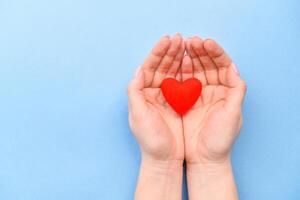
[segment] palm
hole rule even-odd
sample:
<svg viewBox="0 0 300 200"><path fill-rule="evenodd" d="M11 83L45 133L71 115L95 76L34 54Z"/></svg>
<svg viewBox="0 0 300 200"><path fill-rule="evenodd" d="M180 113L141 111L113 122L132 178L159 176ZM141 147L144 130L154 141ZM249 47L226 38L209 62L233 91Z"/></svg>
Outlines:
<svg viewBox="0 0 300 200"><path fill-rule="evenodd" d="M201 159L218 159L228 153L235 138L239 130L241 123L240 107L238 99L243 95L239 85L243 82L229 69L222 69L227 72L220 72L216 64L230 67L232 64L228 56L224 54L219 47L212 48L215 52L204 52L204 46L200 39L192 39L191 44L187 44L189 54L192 58L191 62L186 64L185 68L183 68L183 80L191 76L195 76L202 81L203 85L202 94L194 106L183 118L183 122L185 141L186 160L189 162L197 162ZM213 57L214 53L219 56ZM215 59L219 57L219 61ZM229 85L233 83L237 85ZM196 46L196 48L191 47Z"/></svg>
<svg viewBox="0 0 300 200"><path fill-rule="evenodd" d="M184 118L184 126L187 133L186 146L187 160L194 161L198 160L192 156L196 155L199 156L199 154L205 159L210 159L216 156L222 155L223 153L228 151L234 139L234 136L230 134L233 131L223 132L226 130L231 129L233 123L229 121L230 117L224 106L226 97L224 95L228 89L222 86L205 86L202 93L203 97L202 99L199 99L195 106Z"/></svg>
<svg viewBox="0 0 300 200"><path fill-rule="evenodd" d="M183 139L181 118L168 106L163 97L159 88L147 88L143 90L147 106L147 111L146 120L148 124L148 129L151 130L148 141L154 144L153 146L152 152L156 152L156 157L160 157L164 159L168 158L177 159L183 159L184 155Z"/></svg>
<svg viewBox="0 0 300 200"><path fill-rule="evenodd" d="M176 77L184 51L184 43L181 36L177 35L170 39L165 39L160 41L154 48L149 56L145 61L141 68L144 75L143 81L144 83L140 91L141 98L143 102L140 102L136 112L143 113L137 116L139 122L136 126L132 128L133 130L138 129L135 134L144 151L156 158L165 160L168 159L184 160L184 150L182 126L181 118L171 109L164 99L160 89L160 84L165 77Z"/></svg>

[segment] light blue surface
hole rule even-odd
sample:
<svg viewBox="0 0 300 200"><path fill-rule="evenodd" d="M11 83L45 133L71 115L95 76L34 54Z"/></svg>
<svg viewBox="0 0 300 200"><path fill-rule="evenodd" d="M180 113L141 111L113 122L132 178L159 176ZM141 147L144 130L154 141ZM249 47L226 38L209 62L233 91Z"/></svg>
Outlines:
<svg viewBox="0 0 300 200"><path fill-rule="evenodd" d="M0 178L0 200L125 200L132 199L139 166L139 152L138 147L128 128L126 87L135 69L143 60L160 35L181 32L184 36L197 35L214 38L225 47L239 68L248 85L248 91L244 108L244 124L242 132L233 150L234 169L241 200L300 200L300 81L299 77L300 71L299 51L300 41L300 4L299 0L247 1L234 0L228 1L207 0L203 1L152 1L46 0L0 0Z"/></svg>

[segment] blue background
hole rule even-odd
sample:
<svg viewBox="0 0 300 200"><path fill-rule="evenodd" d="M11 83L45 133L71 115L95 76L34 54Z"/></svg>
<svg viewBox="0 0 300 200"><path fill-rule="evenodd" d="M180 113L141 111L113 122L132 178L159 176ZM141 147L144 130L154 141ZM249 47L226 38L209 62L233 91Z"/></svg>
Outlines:
<svg viewBox="0 0 300 200"><path fill-rule="evenodd" d="M128 128L126 87L133 74L136 67L140 64L161 35L181 32L184 36L197 35L214 38L224 46L238 66L249 87L244 107L244 126L233 150L233 165L241 200L283 200L300 200L300 105L299 96L300 80L299 48L300 44L300 2L296 0L244 0L219 1L215 0L196 1L137 1L61 0L0 0L0 200L94 200L98 199L107 200L132 199L139 166L139 149Z"/></svg>

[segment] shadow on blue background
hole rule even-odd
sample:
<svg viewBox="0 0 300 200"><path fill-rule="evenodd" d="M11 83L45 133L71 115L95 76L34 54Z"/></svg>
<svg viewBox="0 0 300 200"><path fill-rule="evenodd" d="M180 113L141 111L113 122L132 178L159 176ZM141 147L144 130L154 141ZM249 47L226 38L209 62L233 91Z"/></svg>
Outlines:
<svg viewBox="0 0 300 200"><path fill-rule="evenodd" d="M248 91L244 108L244 127L233 151L234 169L241 199L246 200L286 200L300 200L300 105L299 96L300 80L299 48L300 42L300 4L298 0L274 1L249 0L243 1L234 0L226 1L209 0L205 1L147 1L48 0L44 1L32 0L1 0L0 5L0 189L0 200L26 200L41 199L45 200L120 199L132 199L139 166L139 149L128 128L126 87L135 69L143 60L160 35L181 32L184 36L197 35L214 38L224 46L238 66L248 85Z"/></svg>

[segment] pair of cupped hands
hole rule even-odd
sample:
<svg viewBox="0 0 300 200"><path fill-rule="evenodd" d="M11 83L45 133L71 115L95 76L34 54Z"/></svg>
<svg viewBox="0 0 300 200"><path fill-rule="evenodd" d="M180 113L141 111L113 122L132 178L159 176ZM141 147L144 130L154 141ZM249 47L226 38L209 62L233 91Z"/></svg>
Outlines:
<svg viewBox="0 0 300 200"><path fill-rule="evenodd" d="M245 82L241 78L235 65L222 47L213 40L209 39L204 40L196 36L185 39L179 34L172 36L163 36L154 47L144 62L138 69L133 79L128 86L129 108L129 123L133 133L140 145L142 157L142 162L155 163L168 166L178 165L182 165L185 159L188 168L198 165L230 162L230 151L236 137L239 133L242 122L241 108L246 90ZM169 77L175 78L180 82L193 77L199 79L202 84L202 94L192 108L183 116L178 115L168 104L165 99L160 88L162 81Z"/></svg>

